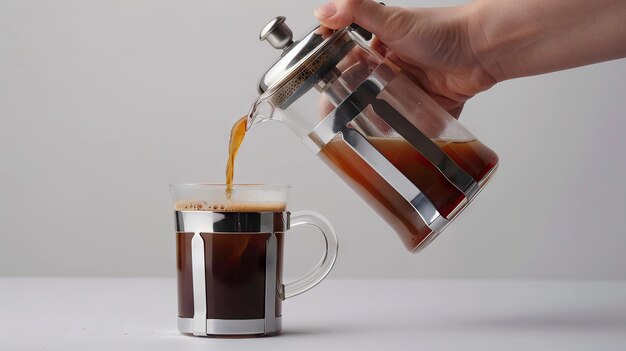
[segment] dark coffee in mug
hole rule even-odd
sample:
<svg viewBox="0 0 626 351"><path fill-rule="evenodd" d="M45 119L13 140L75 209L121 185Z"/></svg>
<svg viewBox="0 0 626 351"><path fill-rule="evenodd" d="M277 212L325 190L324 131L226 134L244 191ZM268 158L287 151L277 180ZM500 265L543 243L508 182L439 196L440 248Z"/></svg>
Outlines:
<svg viewBox="0 0 626 351"><path fill-rule="evenodd" d="M250 233L257 223L240 223L240 232L221 233L217 232L204 232L200 233L204 243L206 294L206 319L263 319L265 314L266 246L270 233ZM176 241L178 284L178 316L182 318L194 318L194 305L192 271L192 240L194 232L176 232ZM184 201L176 204L176 211L215 211L232 213L235 217L240 213L263 212L273 212L278 215L285 211L285 204L276 202L263 202L253 203L225 201L218 203L210 203L199 201ZM276 278L277 286L281 286L284 232L275 232L277 243L277 263ZM275 307L275 317L281 316L281 300L277 293Z"/></svg>

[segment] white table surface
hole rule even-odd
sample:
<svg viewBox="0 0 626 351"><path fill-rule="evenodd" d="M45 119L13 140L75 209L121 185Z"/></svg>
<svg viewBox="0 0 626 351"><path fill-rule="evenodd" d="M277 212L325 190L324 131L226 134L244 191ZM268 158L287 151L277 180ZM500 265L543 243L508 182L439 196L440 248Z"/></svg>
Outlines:
<svg viewBox="0 0 626 351"><path fill-rule="evenodd" d="M251 339L217 339L180 335L176 329L176 295L174 279L144 279L0 278L0 350L154 350L390 350L626 350L626 282L490 281L328 280L306 293L283 303L283 334L274 337Z"/></svg>

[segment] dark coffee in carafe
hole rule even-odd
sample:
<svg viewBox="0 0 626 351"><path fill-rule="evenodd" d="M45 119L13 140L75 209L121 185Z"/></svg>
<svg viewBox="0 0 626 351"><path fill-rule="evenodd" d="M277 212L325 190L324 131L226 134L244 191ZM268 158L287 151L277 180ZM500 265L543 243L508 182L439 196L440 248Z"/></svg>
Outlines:
<svg viewBox="0 0 626 351"><path fill-rule="evenodd" d="M387 221L400 237L407 249L413 250L433 232L424 222L413 207L359 155L338 136L324 147L318 155L326 162L372 207ZM406 140L399 138L383 138L371 137L367 140L380 152L407 178L425 194L443 216L449 219L453 217L466 199L463 193L451 184L439 170L410 144ZM436 139L436 144L456 163L477 182L486 181L487 177L497 164L498 158L494 152L479 141L452 142Z"/></svg>

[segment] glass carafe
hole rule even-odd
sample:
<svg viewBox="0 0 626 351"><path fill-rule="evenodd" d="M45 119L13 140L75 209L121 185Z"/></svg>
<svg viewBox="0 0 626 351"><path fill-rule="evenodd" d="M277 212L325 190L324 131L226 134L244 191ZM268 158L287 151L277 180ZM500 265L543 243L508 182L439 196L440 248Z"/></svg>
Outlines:
<svg viewBox="0 0 626 351"><path fill-rule="evenodd" d="M260 39L266 40L275 48L283 50L280 58L262 77L259 84L260 95L253 105L249 115L248 129L265 120L279 120L292 130L371 206L385 219L398 235L408 250L419 251L434 239L473 199L494 173L498 163L498 156L482 143L420 88L409 74L401 69L389 59L381 56L367 44L372 35L355 25L335 31L319 26L299 41L293 42L291 31L286 25L284 17L277 17L264 27Z"/></svg>

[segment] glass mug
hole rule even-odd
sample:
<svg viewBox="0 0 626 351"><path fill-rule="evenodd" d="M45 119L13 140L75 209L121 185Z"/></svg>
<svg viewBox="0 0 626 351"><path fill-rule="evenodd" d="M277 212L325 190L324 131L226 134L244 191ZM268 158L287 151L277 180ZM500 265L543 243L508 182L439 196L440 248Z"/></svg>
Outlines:
<svg viewBox="0 0 626 351"><path fill-rule="evenodd" d="M201 336L263 336L276 334L281 330L282 316L281 301L311 289L324 279L333 267L337 254L337 238L331 225L325 217L312 211L289 212L286 208L289 185L234 185L230 197L226 197L226 184L179 184L169 186L175 203L178 291L178 327L180 332ZM310 272L293 282L284 284L282 277L284 242L284 234L288 229L302 225L310 225L318 228L324 238L325 249L318 265Z"/></svg>

